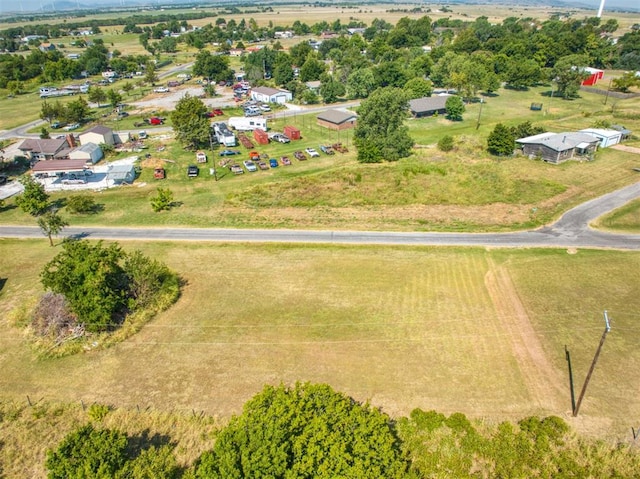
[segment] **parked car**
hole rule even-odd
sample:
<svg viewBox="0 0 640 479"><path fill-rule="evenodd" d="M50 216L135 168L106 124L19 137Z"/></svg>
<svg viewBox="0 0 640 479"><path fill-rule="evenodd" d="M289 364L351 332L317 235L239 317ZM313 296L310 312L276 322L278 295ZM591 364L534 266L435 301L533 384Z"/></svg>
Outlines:
<svg viewBox="0 0 640 479"><path fill-rule="evenodd" d="M207 162L207 158L206 153L202 151L198 151L196 154L196 159L198 163L205 163Z"/></svg>
<svg viewBox="0 0 640 479"><path fill-rule="evenodd" d="M269 160L269 164L271 168L275 168L278 167L278 160L276 158L272 158Z"/></svg>
<svg viewBox="0 0 640 479"><path fill-rule="evenodd" d="M247 171L252 172L258 171L255 163L251 160L246 160L242 162Z"/></svg>
<svg viewBox="0 0 640 479"><path fill-rule="evenodd" d="M220 109L213 109L212 111L214 115L219 116L220 116L224 115L224 112Z"/></svg>
<svg viewBox="0 0 640 479"><path fill-rule="evenodd" d="M232 156L240 154L241 152L237 150L226 149L219 152L219 156Z"/></svg>
<svg viewBox="0 0 640 479"><path fill-rule="evenodd" d="M155 94L156 93L165 93L169 92L169 88L165 87L158 87L153 90Z"/></svg>
<svg viewBox="0 0 640 479"><path fill-rule="evenodd" d="M148 137L148 136L147 132L143 130L144 131L139 131L138 135L139 139L147 139Z"/></svg>
<svg viewBox="0 0 640 479"><path fill-rule="evenodd" d="M283 166L287 166L291 165L291 161L289 157L287 156L283 156L280 158L280 162L281 162Z"/></svg>
<svg viewBox="0 0 640 479"><path fill-rule="evenodd" d="M270 140L275 141L277 141L281 143L289 143L290 141L289 137L285 135L282 133L277 133L277 132L270 135Z"/></svg>
<svg viewBox="0 0 640 479"><path fill-rule="evenodd" d="M230 166L230 168L231 172L237 175L239 174L243 174L244 172L244 171L239 165L235 164L234 164Z"/></svg>
<svg viewBox="0 0 640 479"><path fill-rule="evenodd" d="M161 167L159 167L154 169L154 178L157 179L164 179L166 176L165 169Z"/></svg>
<svg viewBox="0 0 640 479"><path fill-rule="evenodd" d="M262 170L268 170L269 168L269 167L266 162L261 160L261 161L258 162L258 167Z"/></svg>
<svg viewBox="0 0 640 479"><path fill-rule="evenodd" d="M164 118L156 117L152 117L146 120L151 125L162 125L164 122Z"/></svg>
<svg viewBox="0 0 640 479"><path fill-rule="evenodd" d="M189 165L187 169L187 173L188 177L197 177L199 173L199 168L195 165Z"/></svg>
<svg viewBox="0 0 640 479"><path fill-rule="evenodd" d="M51 123L51 128L56 129L58 129L65 125L58 121L54 121L56 122Z"/></svg>
<svg viewBox="0 0 640 479"><path fill-rule="evenodd" d="M328 155L334 155L335 153L331 146L324 145L320 145L320 150L324 153Z"/></svg>
<svg viewBox="0 0 640 479"><path fill-rule="evenodd" d="M271 110L270 106L265 104L262 104L259 106L260 110L261 110L265 112L270 112Z"/></svg>
<svg viewBox="0 0 640 479"><path fill-rule="evenodd" d="M307 158L304 152L298 150L294 152L294 156L297 160L302 161L306 160Z"/></svg>
<svg viewBox="0 0 640 479"><path fill-rule="evenodd" d="M306 148L305 151L310 157L318 157L321 155L313 148Z"/></svg>
<svg viewBox="0 0 640 479"><path fill-rule="evenodd" d="M72 123L74 124L70 124L65 127L64 128L65 131L71 131L79 128L80 126L80 124L78 123Z"/></svg>

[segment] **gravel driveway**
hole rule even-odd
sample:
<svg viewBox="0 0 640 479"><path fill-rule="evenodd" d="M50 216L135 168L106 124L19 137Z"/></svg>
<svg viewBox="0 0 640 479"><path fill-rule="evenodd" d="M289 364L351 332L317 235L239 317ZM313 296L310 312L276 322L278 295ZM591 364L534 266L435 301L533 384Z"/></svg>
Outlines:
<svg viewBox="0 0 640 479"><path fill-rule="evenodd" d="M142 100L134 102L130 102L130 105L142 109L150 109L171 110L175 109L177 102L187 94L198 97L205 94L203 87L197 85L193 86L189 85L170 89L169 93L153 93ZM216 87L217 96L212 98L202 98L204 104L212 108L235 106L235 103L232 90L227 87Z"/></svg>

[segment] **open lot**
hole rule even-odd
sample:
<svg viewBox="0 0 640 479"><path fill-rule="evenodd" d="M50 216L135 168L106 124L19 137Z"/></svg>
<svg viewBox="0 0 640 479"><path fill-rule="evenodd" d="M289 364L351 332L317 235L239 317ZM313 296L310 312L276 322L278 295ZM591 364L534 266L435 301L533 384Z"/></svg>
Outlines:
<svg viewBox="0 0 640 479"><path fill-rule="evenodd" d="M39 269L56 251L43 241L1 241L0 274L4 286L0 294L0 368L4 371L0 381L3 399L44 399L160 409L202 410L222 418L239 411L242 404L266 383L318 381L378 406L392 415L408 414L414 407L450 412L459 411L489 420L551 414L563 416L577 429L591 434L628 440L630 423L640 412L634 396L640 375L640 355L637 350L640 267L640 254L596 251L451 249L445 248L339 247L271 245L128 244L164 261L181 273L187 285L178 303L129 340L107 350L50 360L36 359L25 338L14 322L37 294ZM571 419L564 345L571 351L577 389L581 385L603 329L602 311L607 308L614 324L578 419Z"/></svg>

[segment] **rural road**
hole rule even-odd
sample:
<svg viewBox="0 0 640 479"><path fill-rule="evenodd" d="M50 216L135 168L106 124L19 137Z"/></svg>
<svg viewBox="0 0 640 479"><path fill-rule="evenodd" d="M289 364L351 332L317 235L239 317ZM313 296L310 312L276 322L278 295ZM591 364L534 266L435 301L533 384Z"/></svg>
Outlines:
<svg viewBox="0 0 640 479"><path fill-rule="evenodd" d="M449 233L337 231L291 230L192 228L130 228L108 227L71 227L63 229L64 236L70 237L117 240L231 242L329 243L336 244L371 244L420 246L429 245L452 246L477 246L501 248L528 247L598 248L629 250L640 250L640 234L617 234L598 231L589 228L589 223L603 214L619 207L640 196L640 182L639 182L580 205L564 214L556 223L538 230L506 233ZM0 238L42 238L42 233L38 227L0 225Z"/></svg>

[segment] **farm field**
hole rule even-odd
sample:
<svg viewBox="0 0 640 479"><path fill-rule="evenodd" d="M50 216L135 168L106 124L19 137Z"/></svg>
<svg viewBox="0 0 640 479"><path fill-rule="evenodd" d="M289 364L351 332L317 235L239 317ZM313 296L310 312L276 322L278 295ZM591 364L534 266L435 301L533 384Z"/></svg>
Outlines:
<svg viewBox="0 0 640 479"><path fill-rule="evenodd" d="M562 416L580 432L628 441L630 420L640 414L640 406L633 396L639 376L637 285L640 281L640 254L593 251L365 247L136 243L125 245L162 260L181 274L186 284L179 302L125 342L111 348L58 359L37 359L17 323L39 292L38 274L44 263L57 251L42 241L1 240L0 277L5 280L0 297L0 359L2 400L38 399L105 404L133 408L199 410L226 419L266 383L325 382L359 400L367 400L392 415L403 415L418 407L496 420L534 414ZM603 329L602 310L608 309L613 326L578 419L571 419L564 345L571 351L576 388L580 388Z"/></svg>

